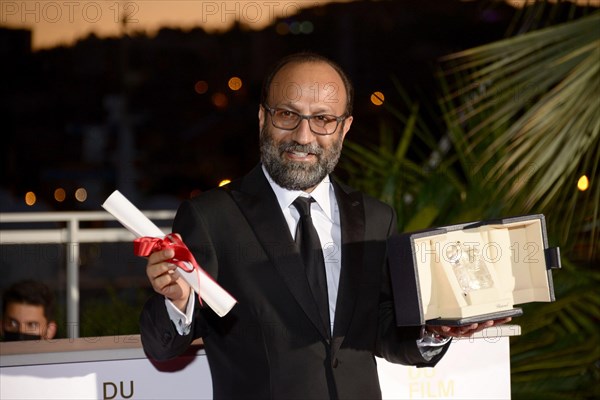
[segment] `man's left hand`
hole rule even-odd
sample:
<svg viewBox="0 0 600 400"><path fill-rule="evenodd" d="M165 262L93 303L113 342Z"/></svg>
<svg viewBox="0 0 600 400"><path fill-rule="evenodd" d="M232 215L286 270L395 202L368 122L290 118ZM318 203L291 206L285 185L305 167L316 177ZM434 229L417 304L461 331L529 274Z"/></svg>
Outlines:
<svg viewBox="0 0 600 400"><path fill-rule="evenodd" d="M469 337L476 333L481 331L492 326L498 325L510 322L513 318L510 317L501 319L493 320L489 320L484 322L461 326L437 326L427 325L426 329L429 332L431 332L441 336L459 338Z"/></svg>

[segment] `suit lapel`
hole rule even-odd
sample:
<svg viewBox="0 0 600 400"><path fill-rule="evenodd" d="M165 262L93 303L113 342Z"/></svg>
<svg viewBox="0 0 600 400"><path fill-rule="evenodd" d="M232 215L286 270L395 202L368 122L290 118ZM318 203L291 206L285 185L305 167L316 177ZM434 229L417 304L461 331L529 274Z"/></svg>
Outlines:
<svg viewBox="0 0 600 400"><path fill-rule="evenodd" d="M363 264L363 253L365 229L365 221L364 206L360 192L349 190L334 182L334 188L339 209L342 233L342 263L336 309L333 336L334 354L338 350L349 327L354 310L358 295L358 289L361 277Z"/></svg>
<svg viewBox="0 0 600 400"><path fill-rule="evenodd" d="M253 230L258 240L282 277L290 291L313 324L325 338L329 338L328 327L324 326L314 299L310 290L300 255L293 241L284 217L280 210L276 197L259 165L252 170L249 174L239 181L231 183L229 189L232 196L245 216Z"/></svg>

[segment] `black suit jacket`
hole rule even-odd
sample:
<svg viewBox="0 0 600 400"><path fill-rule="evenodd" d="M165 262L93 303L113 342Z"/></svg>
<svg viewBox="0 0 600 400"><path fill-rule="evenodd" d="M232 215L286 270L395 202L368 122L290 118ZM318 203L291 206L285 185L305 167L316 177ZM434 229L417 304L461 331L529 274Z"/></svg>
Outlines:
<svg viewBox="0 0 600 400"><path fill-rule="evenodd" d="M395 212L388 205L334 182L334 188L339 207L342 233L342 264L333 333L330 338L320 318L305 275L303 265L275 196L261 169L258 165L247 176L222 188L206 192L181 204L174 221L173 231L179 233L202 267L239 301L223 319L197 303L191 333L186 336L179 335L167 314L163 297L157 295L148 301L141 315L141 335L144 348L150 357L160 360L172 358L184 352L194 338L203 337L212 377L214 398L309 399L337 398L350 399L375 399L381 397L375 355L381 356L392 362L421 366L434 365L441 358L441 354L429 362L424 360L416 344L418 328L396 328L386 256L386 240L395 230Z"/></svg>

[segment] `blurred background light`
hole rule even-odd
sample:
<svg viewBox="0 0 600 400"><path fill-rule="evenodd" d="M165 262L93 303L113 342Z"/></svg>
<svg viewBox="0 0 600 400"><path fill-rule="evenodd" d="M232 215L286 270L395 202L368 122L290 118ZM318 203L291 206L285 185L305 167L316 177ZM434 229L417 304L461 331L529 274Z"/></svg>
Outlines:
<svg viewBox="0 0 600 400"><path fill-rule="evenodd" d="M577 186L580 191L584 191L588 189L589 187L589 180L587 176L586 175L582 175L579 179L577 185Z"/></svg>
<svg viewBox="0 0 600 400"><path fill-rule="evenodd" d="M385 98L382 92L378 91L377 91L372 94L370 99L373 104L377 106L381 106L383 103L385 99Z"/></svg>
<svg viewBox="0 0 600 400"><path fill-rule="evenodd" d="M75 199L80 202L85 202L87 198L87 193L86 189L82 188L78 188L75 192Z"/></svg>
<svg viewBox="0 0 600 400"><path fill-rule="evenodd" d="M37 199L35 193L30 191L25 194L25 202L28 206L32 206L36 203Z"/></svg>
<svg viewBox="0 0 600 400"><path fill-rule="evenodd" d="M195 92L199 94L205 94L208 90L208 84L207 82L203 80L200 80L195 83L194 88Z"/></svg>
<svg viewBox="0 0 600 400"><path fill-rule="evenodd" d="M214 106L218 108L226 108L228 104L228 99L226 95L220 92L217 92L212 95L211 100Z"/></svg>
<svg viewBox="0 0 600 400"><path fill-rule="evenodd" d="M242 88L242 80L238 77L234 77L231 77L228 82L228 86L232 91L236 91Z"/></svg>
<svg viewBox="0 0 600 400"><path fill-rule="evenodd" d="M54 199L58 202L63 202L66 198L66 191L62 188L57 188L54 192Z"/></svg>
<svg viewBox="0 0 600 400"><path fill-rule="evenodd" d="M309 34L313 32L314 28L314 26L312 22L308 21L303 21L300 25L300 31L305 34Z"/></svg>
<svg viewBox="0 0 600 400"><path fill-rule="evenodd" d="M300 27L300 23L296 21L294 21L289 25L289 29L292 34L297 35L297 34L301 33Z"/></svg>
<svg viewBox="0 0 600 400"><path fill-rule="evenodd" d="M289 32L289 27L287 23L283 22L276 23L275 30L278 35L287 35Z"/></svg>

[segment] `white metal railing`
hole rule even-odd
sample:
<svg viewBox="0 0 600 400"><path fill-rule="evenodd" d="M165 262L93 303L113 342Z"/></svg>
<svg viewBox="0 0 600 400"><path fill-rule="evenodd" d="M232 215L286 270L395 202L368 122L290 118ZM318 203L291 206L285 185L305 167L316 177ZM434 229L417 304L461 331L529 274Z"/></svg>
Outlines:
<svg viewBox="0 0 600 400"><path fill-rule="evenodd" d="M115 221L114 217L106 211L85 211L83 212L34 212L0 213L0 245L51 244L64 244L66 248L66 294L68 338L79 338L79 270L80 264L79 243L118 242L130 242L134 239L134 235L124 228L83 228L80 223L84 221ZM148 218L152 220L167 234L171 231L171 222L176 212L171 210L142 211ZM65 223L64 227L45 229L18 229L18 224L27 223L49 223L47 222ZM9 225L17 227L16 229L5 229ZM163 221L162 226L157 221Z"/></svg>

